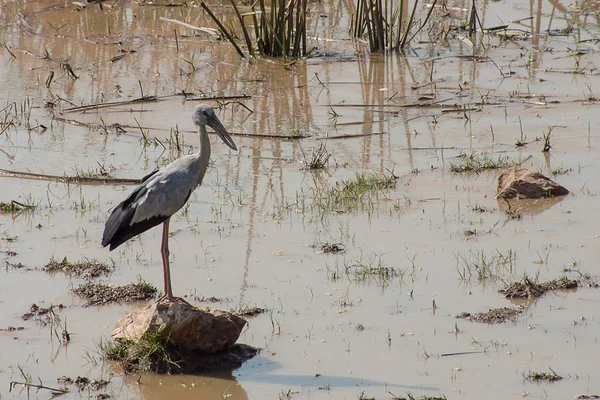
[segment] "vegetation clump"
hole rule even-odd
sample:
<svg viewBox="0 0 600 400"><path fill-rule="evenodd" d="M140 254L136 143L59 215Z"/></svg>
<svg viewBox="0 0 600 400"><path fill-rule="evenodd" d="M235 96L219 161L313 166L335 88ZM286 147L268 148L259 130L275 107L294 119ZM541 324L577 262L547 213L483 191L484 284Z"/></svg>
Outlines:
<svg viewBox="0 0 600 400"><path fill-rule="evenodd" d="M98 284L90 282L81 285L73 290L74 293L89 301L84 306L100 305L118 302L125 302L142 301L147 300L155 296L157 292L157 288L146 282L141 280L137 283L130 283L124 286L112 286L105 284Z"/></svg>
<svg viewBox="0 0 600 400"><path fill-rule="evenodd" d="M62 272L68 275L75 276L79 278L90 279L98 277L102 275L109 275L115 268L114 262L112 265L95 260L86 260L75 262L69 262L66 257L61 261L57 261L56 259L52 258L49 263L44 266L43 270L50 273Z"/></svg>

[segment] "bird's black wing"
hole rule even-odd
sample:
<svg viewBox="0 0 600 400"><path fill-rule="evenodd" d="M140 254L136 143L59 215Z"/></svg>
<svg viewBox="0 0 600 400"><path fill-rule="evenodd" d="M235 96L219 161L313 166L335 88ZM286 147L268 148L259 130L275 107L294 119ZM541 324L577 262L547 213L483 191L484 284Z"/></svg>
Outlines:
<svg viewBox="0 0 600 400"><path fill-rule="evenodd" d="M160 170L157 165L154 170L149 173L141 178L141 182L143 183L147 181L147 180L153 176Z"/></svg>
<svg viewBox="0 0 600 400"><path fill-rule="evenodd" d="M111 251L133 237L165 221L170 215L156 215L142 221L130 225L136 210L136 202L140 199L147 193L148 189L145 183L142 183L122 202L118 206L114 208L110 216L105 225L102 241L102 246L105 247L109 245ZM151 177L149 176L144 179L145 182ZM150 175L157 173L155 172Z"/></svg>

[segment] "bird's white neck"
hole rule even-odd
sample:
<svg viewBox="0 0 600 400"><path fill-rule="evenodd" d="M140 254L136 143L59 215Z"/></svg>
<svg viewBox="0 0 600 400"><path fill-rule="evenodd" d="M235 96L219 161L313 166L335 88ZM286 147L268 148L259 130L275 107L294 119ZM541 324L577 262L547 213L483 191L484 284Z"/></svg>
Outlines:
<svg viewBox="0 0 600 400"><path fill-rule="evenodd" d="M205 126L201 125L199 128L199 135L200 145L198 161L199 174L198 181L198 185L201 184L210 160L211 150L209 137Z"/></svg>

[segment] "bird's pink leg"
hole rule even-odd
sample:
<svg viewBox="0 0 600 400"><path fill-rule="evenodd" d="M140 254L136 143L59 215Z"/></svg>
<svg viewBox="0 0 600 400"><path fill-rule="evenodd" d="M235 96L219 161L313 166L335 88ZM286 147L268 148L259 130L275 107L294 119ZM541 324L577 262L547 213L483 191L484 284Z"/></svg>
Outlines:
<svg viewBox="0 0 600 400"><path fill-rule="evenodd" d="M163 232L162 237L161 252L163 264L164 282L164 291L165 293L163 297L169 300L173 300L174 299L172 291L170 272L169 257L168 241L169 235L169 224L170 218L167 218L163 224Z"/></svg>
<svg viewBox="0 0 600 400"><path fill-rule="evenodd" d="M157 300L161 303L164 299L172 302L175 301L186 304L190 307L194 307L182 298L174 297L172 291L170 271L168 242L169 236L169 225L170 217L164 221L163 226L163 231L161 248L161 252L163 264L164 282L164 290L165 294Z"/></svg>

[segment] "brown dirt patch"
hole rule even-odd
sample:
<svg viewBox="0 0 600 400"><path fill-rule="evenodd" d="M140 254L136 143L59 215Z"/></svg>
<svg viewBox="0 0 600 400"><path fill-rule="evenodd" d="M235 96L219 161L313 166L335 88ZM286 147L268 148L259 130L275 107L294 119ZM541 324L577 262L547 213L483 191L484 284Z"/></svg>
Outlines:
<svg viewBox="0 0 600 400"><path fill-rule="evenodd" d="M156 295L157 291L155 287L144 281L136 283L131 283L124 286L111 286L106 284L86 283L74 289L73 292L89 301L83 306L99 305L113 303L128 302L148 300Z"/></svg>
<svg viewBox="0 0 600 400"><path fill-rule="evenodd" d="M579 281L566 278L568 277L563 277L553 280L541 283L539 283L526 276L520 281L511 283L505 288L498 291L501 293L507 298L522 298L533 299L542 296L546 291L555 290L560 290L573 289L579 287Z"/></svg>
<svg viewBox="0 0 600 400"><path fill-rule="evenodd" d="M62 272L66 274L86 279L90 279L98 277L102 275L109 275L115 268L114 263L111 265L95 260L84 260L76 262L69 262L65 256L62 261L58 261L52 258L49 263L44 266L43 270L49 273L53 273Z"/></svg>
<svg viewBox="0 0 600 400"><path fill-rule="evenodd" d="M520 314L524 311L525 307L512 308L506 307L501 308L491 309L487 312L472 314L465 312L460 314L456 316L456 318L465 319L469 321L483 323L494 324L503 323L509 320L513 321L517 319Z"/></svg>

